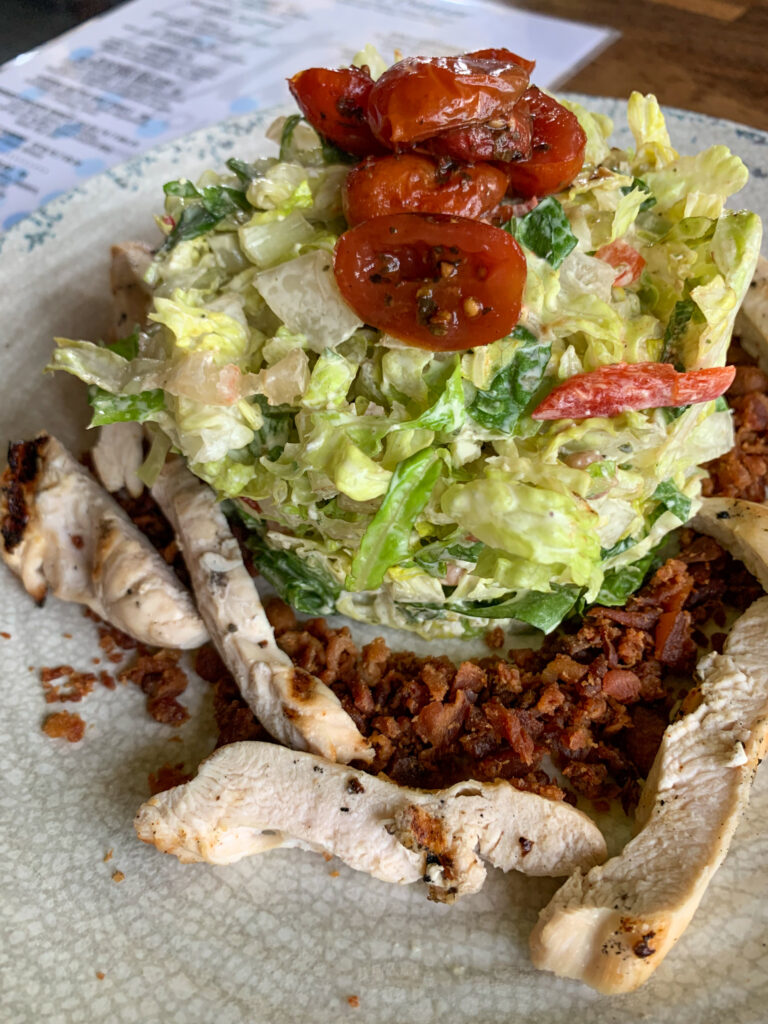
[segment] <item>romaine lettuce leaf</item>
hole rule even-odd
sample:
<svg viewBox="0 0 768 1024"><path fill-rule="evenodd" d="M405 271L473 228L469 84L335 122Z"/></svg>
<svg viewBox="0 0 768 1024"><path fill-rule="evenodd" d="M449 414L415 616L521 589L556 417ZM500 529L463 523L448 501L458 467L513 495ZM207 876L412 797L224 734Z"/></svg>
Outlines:
<svg viewBox="0 0 768 1024"><path fill-rule="evenodd" d="M414 521L426 504L442 469L442 460L438 452L424 449L398 465L393 474L386 494L365 533L354 559L345 585L347 590L356 591L372 590L380 585L387 570L408 556Z"/></svg>
<svg viewBox="0 0 768 1024"><path fill-rule="evenodd" d="M104 425L110 423L131 421L144 422L151 419L165 407L164 394L160 388L133 394L114 395L93 385L88 388L88 399L93 411L90 426Z"/></svg>
<svg viewBox="0 0 768 1024"><path fill-rule="evenodd" d="M253 555L254 564L262 576L270 583L284 600L298 611L315 616L334 612L341 589L332 576L317 566L309 564L292 551L277 549L268 544L261 534L254 531L247 537L246 546Z"/></svg>
<svg viewBox="0 0 768 1024"><path fill-rule="evenodd" d="M541 258L546 260L556 270L565 258L577 245L577 239L573 232L562 206L554 196L548 196L537 204L535 208L522 217L511 219L502 226L524 246Z"/></svg>
<svg viewBox="0 0 768 1024"><path fill-rule="evenodd" d="M551 356L551 345L543 344L530 332L523 327L517 326L512 335L519 343L512 360L496 374L487 390L478 389L468 411L473 420L486 429L509 434L513 432L521 415L531 403L540 386Z"/></svg>

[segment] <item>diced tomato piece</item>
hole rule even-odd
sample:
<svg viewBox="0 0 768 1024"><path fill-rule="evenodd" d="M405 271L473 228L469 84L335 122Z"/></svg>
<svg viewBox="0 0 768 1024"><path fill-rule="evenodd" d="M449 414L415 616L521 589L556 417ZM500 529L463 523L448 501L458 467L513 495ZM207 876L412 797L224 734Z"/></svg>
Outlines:
<svg viewBox="0 0 768 1024"><path fill-rule="evenodd" d="M645 265L645 260L636 249L623 240L618 239L599 248L595 253L596 257L608 263L618 271L613 283L614 287L625 287L638 279Z"/></svg>

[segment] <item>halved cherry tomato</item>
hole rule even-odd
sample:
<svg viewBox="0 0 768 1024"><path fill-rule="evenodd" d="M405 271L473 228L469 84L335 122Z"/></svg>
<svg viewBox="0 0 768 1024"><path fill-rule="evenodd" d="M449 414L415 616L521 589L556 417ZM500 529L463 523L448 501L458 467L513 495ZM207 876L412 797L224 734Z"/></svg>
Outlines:
<svg viewBox="0 0 768 1024"><path fill-rule="evenodd" d="M464 54L465 57L493 60L507 62L513 62L524 68L530 76L535 68L536 62L522 57L505 48L486 48L480 50L472 51Z"/></svg>
<svg viewBox="0 0 768 1024"><path fill-rule="evenodd" d="M526 92L523 100L533 119L532 153L529 159L510 163L506 168L512 192L523 197L537 196L542 197L559 191L569 185L583 165L587 137L574 114L535 87L531 87Z"/></svg>
<svg viewBox="0 0 768 1024"><path fill-rule="evenodd" d="M674 407L714 400L727 390L735 377L735 366L715 367L683 372L676 371L670 364L645 362L634 364L622 363L604 366L590 372L575 375L556 387L531 414L533 419L550 420L567 418L612 417L626 411L665 407Z"/></svg>
<svg viewBox="0 0 768 1024"><path fill-rule="evenodd" d="M319 133L345 151L357 156L383 153L387 151L374 136L367 120L368 100L374 83L368 74L354 66L337 70L321 68L310 68L296 74L288 82L290 90L302 112L309 122Z"/></svg>
<svg viewBox="0 0 768 1024"><path fill-rule="evenodd" d="M492 128L487 124L470 125L442 132L418 144L418 148L440 157L446 157L458 162L491 161L511 161L530 157L532 150L532 119L528 113L520 109L520 104L516 104L502 128Z"/></svg>
<svg viewBox="0 0 768 1024"><path fill-rule="evenodd" d="M350 226L375 217L403 212L434 212L479 219L491 212L502 198L506 189L506 177L499 169L483 163L459 167L449 166L443 171L432 158L415 154L400 154L380 158L370 157L349 171L342 192L342 198L345 215Z"/></svg>
<svg viewBox="0 0 768 1024"><path fill-rule="evenodd" d="M449 129L490 122L489 127L505 128L515 104L528 86L528 72L516 62L469 57L412 57L402 60L385 71L373 86L368 103L368 119L375 135L391 149L406 148Z"/></svg>
<svg viewBox="0 0 768 1024"><path fill-rule="evenodd" d="M368 220L345 232L337 243L334 261L335 278L345 300L367 323L413 345L432 350L456 350L485 345L508 334L519 319L526 274L525 258L516 241L505 231L477 221L436 214L404 213Z"/></svg>
<svg viewBox="0 0 768 1024"><path fill-rule="evenodd" d="M600 247L595 253L596 257L608 263L618 271L613 283L613 287L625 287L639 278L646 262L637 250L621 239L619 239Z"/></svg>

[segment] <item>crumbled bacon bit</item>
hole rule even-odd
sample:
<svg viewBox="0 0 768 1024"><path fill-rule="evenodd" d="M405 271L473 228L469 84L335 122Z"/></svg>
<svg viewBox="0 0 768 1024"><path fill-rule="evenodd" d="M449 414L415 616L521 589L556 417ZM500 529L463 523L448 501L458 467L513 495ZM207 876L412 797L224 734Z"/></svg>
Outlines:
<svg viewBox="0 0 768 1024"><path fill-rule="evenodd" d="M358 1008L360 1005L360 1001L358 995L351 995L347 997L347 1001L350 1007L354 1008Z"/></svg>
<svg viewBox="0 0 768 1024"><path fill-rule="evenodd" d="M492 650L498 650L504 647L504 632L501 626L496 626L485 634L484 640L487 647Z"/></svg>
<svg viewBox="0 0 768 1024"><path fill-rule="evenodd" d="M102 971L96 971L96 976L98 980L104 980L106 974Z"/></svg>
<svg viewBox="0 0 768 1024"><path fill-rule="evenodd" d="M5 639L10 639L12 638L10 633L5 631L0 631L0 637L4 638Z"/></svg>
<svg viewBox="0 0 768 1024"><path fill-rule="evenodd" d="M147 696L147 708L151 716L159 722L178 727L188 720L190 712L176 699L186 688L188 683L187 674L178 666L181 651L160 650L153 654L142 650L134 663L119 674L118 678L121 683L129 681L138 686Z"/></svg>
<svg viewBox="0 0 768 1024"><path fill-rule="evenodd" d="M78 672L71 665L61 665L56 667L42 668L40 674L46 703L63 702L79 702L93 690L97 677L91 673ZM62 686L54 685L52 680L66 677L66 683Z"/></svg>
<svg viewBox="0 0 768 1024"><path fill-rule="evenodd" d="M218 653L211 643L207 643L198 649L195 655L194 668L198 675L204 680L214 685L222 676L227 675L227 670L222 661Z"/></svg>
<svg viewBox="0 0 768 1024"><path fill-rule="evenodd" d="M125 880L125 874L120 870L115 870L111 876L112 881L116 883L120 883Z"/></svg>
<svg viewBox="0 0 768 1024"><path fill-rule="evenodd" d="M167 762L155 772L149 774L148 779L150 792L152 796L188 782L192 779L193 775L184 771L184 764L180 762L174 765Z"/></svg>
<svg viewBox="0 0 768 1024"><path fill-rule="evenodd" d="M114 690L116 687L116 682L113 676L105 670L99 671L99 681L104 687L110 690Z"/></svg>
<svg viewBox="0 0 768 1024"><path fill-rule="evenodd" d="M65 711L59 711L48 716L42 726L43 731L51 738L62 738L71 743L79 742L83 738L85 731L85 722L78 714Z"/></svg>

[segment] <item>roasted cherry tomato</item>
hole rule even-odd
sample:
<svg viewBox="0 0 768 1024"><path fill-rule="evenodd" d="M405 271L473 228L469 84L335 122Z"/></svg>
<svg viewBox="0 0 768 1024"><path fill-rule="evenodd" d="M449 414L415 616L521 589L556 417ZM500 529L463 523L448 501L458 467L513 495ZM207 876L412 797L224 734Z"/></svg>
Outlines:
<svg viewBox="0 0 768 1024"><path fill-rule="evenodd" d="M511 161L530 157L532 150L532 120L528 112L520 111L518 103L508 117L505 126L501 128L493 128L486 124L473 125L451 129L418 143L418 148L440 157L446 157L458 162L489 161Z"/></svg>
<svg viewBox="0 0 768 1024"><path fill-rule="evenodd" d="M511 190L514 194L526 197L536 196L541 197L557 192L569 185L583 165L587 137L574 114L534 86L525 92L524 101L533 119L532 153L529 159L510 163L507 168Z"/></svg>
<svg viewBox="0 0 768 1024"><path fill-rule="evenodd" d="M391 149L406 148L449 129L488 122L490 128L505 128L515 104L528 86L528 72L516 62L469 57L412 57L401 61L385 71L372 88L368 103L368 118L375 135Z"/></svg>
<svg viewBox="0 0 768 1024"><path fill-rule="evenodd" d="M434 212L479 219L489 214L503 197L507 184L506 176L498 168L482 163L460 167L448 165L444 170L431 158L415 154L400 154L380 158L370 157L349 171L342 192L342 199L346 218L350 226L375 217L404 212Z"/></svg>
<svg viewBox="0 0 768 1024"><path fill-rule="evenodd" d="M624 287L632 283L639 278L646 262L637 250L623 240L618 239L601 247L595 252L595 256L609 264L618 271L613 283L614 287Z"/></svg>
<svg viewBox="0 0 768 1024"><path fill-rule="evenodd" d="M477 221L435 214L404 213L367 220L344 233L337 243L334 262L336 281L345 300L365 322L415 346L435 350L456 350L485 345L508 334L518 321L526 275L525 259L516 241L505 231Z"/></svg>
<svg viewBox="0 0 768 1024"><path fill-rule="evenodd" d="M674 407L714 400L727 390L735 377L735 366L715 367L683 372L676 371L670 364L645 362L634 364L621 363L603 366L591 372L575 375L556 387L531 414L533 419L550 420L567 418L612 417L626 411L665 407Z"/></svg>
<svg viewBox="0 0 768 1024"><path fill-rule="evenodd" d="M387 151L373 135L367 120L368 100L374 83L368 74L354 67L335 70L320 68L311 68L298 73L289 80L289 88L300 109L311 125L321 134L343 150L357 156L383 153Z"/></svg>
<svg viewBox="0 0 768 1024"><path fill-rule="evenodd" d="M516 63L524 69L530 75L535 68L535 61L529 60L520 56L505 48L487 48L466 53L465 52L464 57L481 59L487 59L505 62Z"/></svg>

